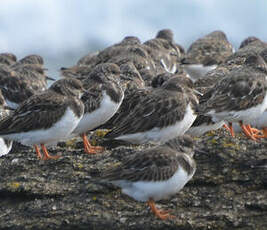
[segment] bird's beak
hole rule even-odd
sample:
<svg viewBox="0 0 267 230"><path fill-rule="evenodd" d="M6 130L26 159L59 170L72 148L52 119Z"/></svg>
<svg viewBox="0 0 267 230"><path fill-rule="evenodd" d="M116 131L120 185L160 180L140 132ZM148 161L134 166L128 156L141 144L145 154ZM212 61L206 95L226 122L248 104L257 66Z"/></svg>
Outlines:
<svg viewBox="0 0 267 230"><path fill-rule="evenodd" d="M48 80L55 81L57 80L46 75L46 79Z"/></svg>

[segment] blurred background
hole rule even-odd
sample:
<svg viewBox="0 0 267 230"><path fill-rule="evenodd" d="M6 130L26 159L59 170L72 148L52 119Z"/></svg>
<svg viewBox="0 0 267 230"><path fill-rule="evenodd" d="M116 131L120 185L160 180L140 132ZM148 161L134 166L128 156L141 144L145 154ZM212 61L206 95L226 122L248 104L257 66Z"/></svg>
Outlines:
<svg viewBox="0 0 267 230"><path fill-rule="evenodd" d="M230 42L237 48L243 39L253 35L267 42L267 31L266 27L267 17L267 2L263 0L254 1L250 0L226 0L222 1L206 0L167 0L163 1L143 0L126 1L122 0L101 0L97 1L75 0L1 0L0 11L0 52L13 52L20 58L26 55L35 53L44 57L46 66L49 70L49 74L54 77L59 77L58 69L63 66L67 67L75 64L78 59L90 52L102 49L121 40L127 35L133 35L139 37L143 42L154 37L160 29L168 28L173 30L175 37L175 41L187 49L191 43L200 37L215 30L221 30L225 32Z"/></svg>

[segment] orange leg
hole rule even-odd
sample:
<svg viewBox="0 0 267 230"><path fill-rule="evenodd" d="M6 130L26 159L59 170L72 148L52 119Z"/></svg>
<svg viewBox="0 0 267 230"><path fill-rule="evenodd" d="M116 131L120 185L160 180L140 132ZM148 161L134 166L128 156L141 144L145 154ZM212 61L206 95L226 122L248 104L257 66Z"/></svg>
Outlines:
<svg viewBox="0 0 267 230"><path fill-rule="evenodd" d="M231 133L231 131L227 124L224 124L223 126L225 129Z"/></svg>
<svg viewBox="0 0 267 230"><path fill-rule="evenodd" d="M45 146L43 145L45 144L41 144L41 147L44 154L43 160L53 159L57 159L61 156L53 156L49 155L49 154Z"/></svg>
<svg viewBox="0 0 267 230"><path fill-rule="evenodd" d="M248 138L253 140L256 141L258 140L254 137L254 136L251 129L250 125L244 125L242 121L239 122L239 123L244 133Z"/></svg>
<svg viewBox="0 0 267 230"><path fill-rule="evenodd" d="M234 136L235 138L235 134L232 126L232 122L229 122L229 126L226 125L226 124L223 126L228 128L225 129L229 130L229 131L233 138Z"/></svg>
<svg viewBox="0 0 267 230"><path fill-rule="evenodd" d="M42 159L43 158L41 154L37 145L34 145L35 150L38 158Z"/></svg>
<svg viewBox="0 0 267 230"><path fill-rule="evenodd" d="M92 146L89 142L85 133L80 137L82 137L84 145L84 149L86 153L90 154L94 154L102 152L104 149L103 147L99 146Z"/></svg>
<svg viewBox="0 0 267 230"><path fill-rule="evenodd" d="M149 199L148 202L147 202L151 210L154 214L155 215L161 219L161 220L165 220L169 218L175 218L175 216L171 215L166 211L157 209L155 203L153 199Z"/></svg>

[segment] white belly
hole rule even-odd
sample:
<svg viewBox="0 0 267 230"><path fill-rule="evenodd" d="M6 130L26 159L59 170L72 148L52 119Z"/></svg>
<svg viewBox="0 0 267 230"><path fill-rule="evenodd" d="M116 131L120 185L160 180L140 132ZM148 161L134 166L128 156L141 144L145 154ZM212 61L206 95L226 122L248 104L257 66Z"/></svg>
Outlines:
<svg viewBox="0 0 267 230"><path fill-rule="evenodd" d="M144 181L134 182L128 182L123 180L112 182L118 186L122 187L122 192L135 199L135 200L144 202L149 200L150 197L156 201L166 198L176 193L183 188L186 183L191 179L193 175L189 176L185 170L181 167L179 167L175 174L169 179L165 181L151 182Z"/></svg>
<svg viewBox="0 0 267 230"><path fill-rule="evenodd" d="M267 127L267 111L263 112L265 113L262 113L260 117L250 122L251 127L255 128L260 129ZM236 133L240 133L242 130L239 124L237 123L233 123L233 128L235 132Z"/></svg>
<svg viewBox="0 0 267 230"><path fill-rule="evenodd" d="M218 65L204 66L201 64L192 64L190 65L183 65L184 68L187 73L193 81L194 81L205 76L207 72L208 72L216 68L217 66Z"/></svg>
<svg viewBox="0 0 267 230"><path fill-rule="evenodd" d="M47 129L36 130L25 132L3 135L6 139L14 140L20 142L21 144L31 146L35 144L44 144L49 145L54 144L70 135L70 134L78 124L81 118L82 117L78 118L71 109L68 108L65 113L63 117L56 123L51 127Z"/></svg>
<svg viewBox="0 0 267 230"><path fill-rule="evenodd" d="M156 127L148 131L144 132L139 132L139 133L123 135L116 138L114 138L118 140L122 140L135 144L143 144L149 142L164 143L169 140L175 138L175 137L183 135L191 126L196 118L196 116L190 106L189 104L186 110L186 113L183 120L179 121L172 125L167 127L162 128Z"/></svg>
<svg viewBox="0 0 267 230"><path fill-rule="evenodd" d="M208 114L212 116L214 120L219 121L224 120L230 122L236 122L243 121L244 124L249 124L258 119L263 113L267 108L267 92L262 103L258 105L253 107L246 110L237 111L223 112L215 113L214 109L207 113Z"/></svg>
<svg viewBox="0 0 267 230"><path fill-rule="evenodd" d="M267 127L267 110L264 111L266 112L263 112L259 118L251 122L251 124L252 126L260 129L263 128Z"/></svg>
<svg viewBox="0 0 267 230"><path fill-rule="evenodd" d="M206 123L196 127L192 127L192 126L187 130L186 134L188 134L192 136L197 137L202 135L212 130L216 130L222 127L225 123L224 121L219 121L221 122L217 122L213 124L206 124Z"/></svg>
<svg viewBox="0 0 267 230"><path fill-rule="evenodd" d="M160 61L166 72L171 73L175 74L173 73L175 73L177 69L176 64L175 64L171 67L169 67L165 64L164 59L161 59Z"/></svg>
<svg viewBox="0 0 267 230"><path fill-rule="evenodd" d="M7 146L3 138L0 138L0 157L4 155L8 154L12 147L12 143L11 142L10 146Z"/></svg>
<svg viewBox="0 0 267 230"><path fill-rule="evenodd" d="M97 127L105 123L106 122L116 113L120 106L123 99L123 97L119 103L117 103L113 102L109 96L105 93L104 94L103 99L100 104L100 107L94 111L90 113L85 113L78 125L73 132L75 134L79 134L84 133Z"/></svg>

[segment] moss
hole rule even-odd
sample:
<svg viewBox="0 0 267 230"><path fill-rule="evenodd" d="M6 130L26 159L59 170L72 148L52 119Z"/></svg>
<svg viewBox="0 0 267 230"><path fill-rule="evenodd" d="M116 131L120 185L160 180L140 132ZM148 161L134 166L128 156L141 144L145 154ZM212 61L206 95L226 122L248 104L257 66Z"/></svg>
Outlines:
<svg viewBox="0 0 267 230"><path fill-rule="evenodd" d="M14 181L15 182L11 182L7 184L7 187L12 191L17 191L18 189L21 185L21 183Z"/></svg>

